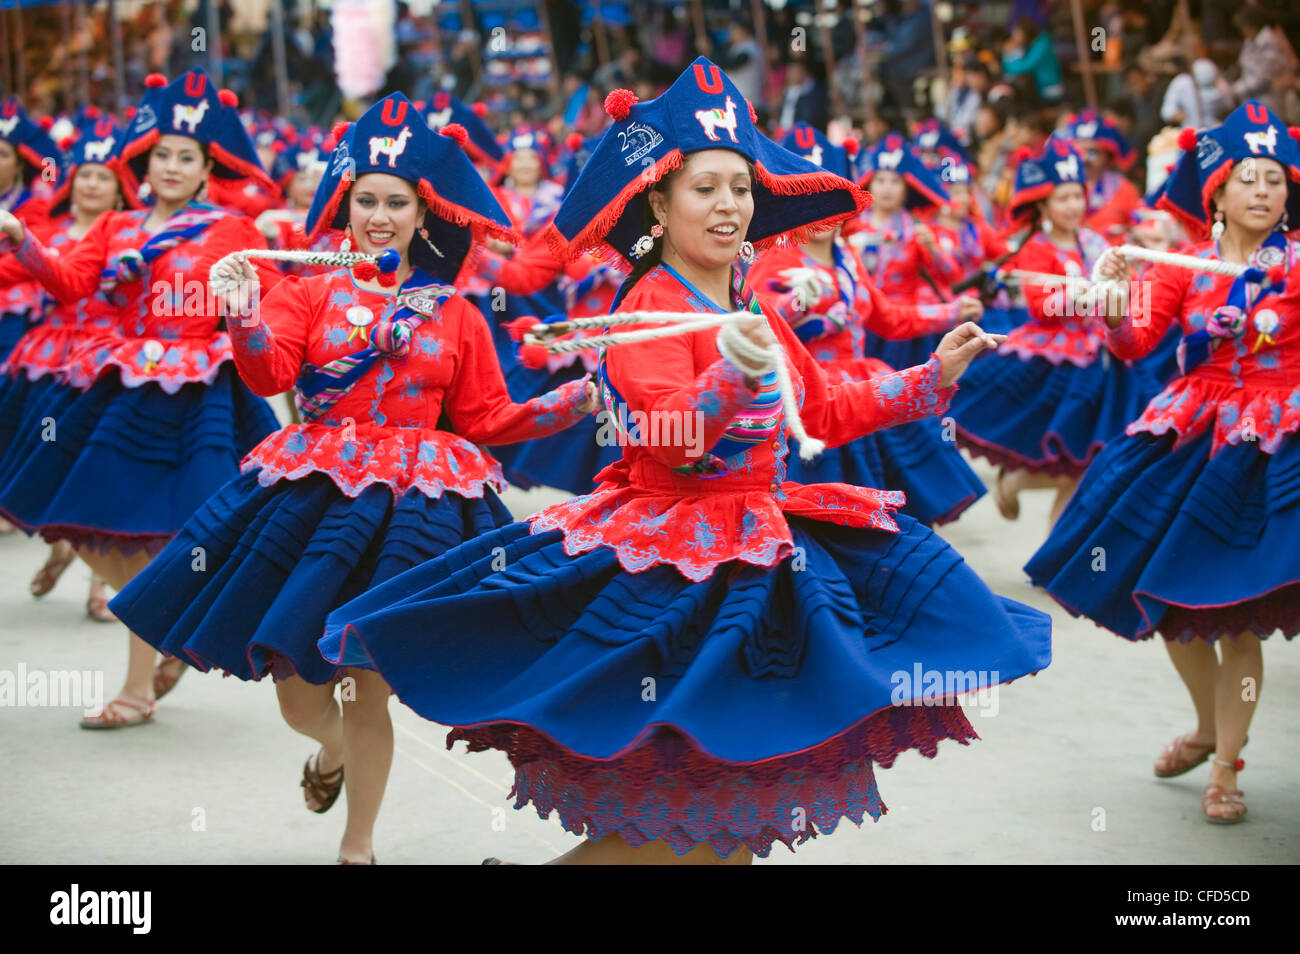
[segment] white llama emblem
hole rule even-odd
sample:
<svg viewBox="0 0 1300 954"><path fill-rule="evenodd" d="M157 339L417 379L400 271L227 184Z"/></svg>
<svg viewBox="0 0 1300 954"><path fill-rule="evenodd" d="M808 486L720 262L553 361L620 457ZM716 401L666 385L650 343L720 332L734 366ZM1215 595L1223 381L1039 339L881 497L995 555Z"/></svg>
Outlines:
<svg viewBox="0 0 1300 954"><path fill-rule="evenodd" d="M6 137L11 136L18 122L19 117L16 113L15 115L6 119L0 119L0 134Z"/></svg>
<svg viewBox="0 0 1300 954"><path fill-rule="evenodd" d="M876 160L876 166L878 170L896 170L900 165L903 155L903 149L901 146L891 151L878 153Z"/></svg>
<svg viewBox="0 0 1300 954"><path fill-rule="evenodd" d="M805 158L816 165L822 166L822 147L818 144L814 144L811 152L805 155Z"/></svg>
<svg viewBox="0 0 1300 954"><path fill-rule="evenodd" d="M1244 133L1244 137L1252 153L1259 156L1266 149L1269 155L1275 155L1275 149L1277 142L1277 130L1275 126L1270 124L1265 132L1253 131Z"/></svg>
<svg viewBox="0 0 1300 954"><path fill-rule="evenodd" d="M452 111L452 107L449 105L442 110L435 112L431 112L426 116L427 125L434 130L439 130L451 121Z"/></svg>
<svg viewBox="0 0 1300 954"><path fill-rule="evenodd" d="M1082 140L1090 140L1095 139L1098 127L1097 122L1094 121L1076 126L1075 131L1075 138Z"/></svg>
<svg viewBox="0 0 1300 954"><path fill-rule="evenodd" d="M726 130L732 142L737 144L736 130L737 126L736 105L729 95L725 101L725 109L703 109L695 111L694 115L703 128L706 136L712 141L721 141L716 129L722 128Z"/></svg>
<svg viewBox="0 0 1300 954"><path fill-rule="evenodd" d="M1065 160L1055 162L1055 166L1058 179L1062 181L1077 181L1079 177L1078 163L1074 154L1070 154Z"/></svg>
<svg viewBox="0 0 1300 954"><path fill-rule="evenodd" d="M407 142L412 134L409 126L404 126L396 138L388 137L369 137L369 156L371 165L377 165L380 154L388 156L388 164L389 168L395 168L397 159L404 151Z"/></svg>
<svg viewBox="0 0 1300 954"><path fill-rule="evenodd" d="M182 103L174 104L172 128L179 129L182 124L187 125L189 133L193 134L203 118L209 106L208 100L201 100L197 106Z"/></svg>
<svg viewBox="0 0 1300 954"><path fill-rule="evenodd" d="M87 142L84 151L86 163L103 163L109 158L116 138L111 136L105 139L93 142Z"/></svg>

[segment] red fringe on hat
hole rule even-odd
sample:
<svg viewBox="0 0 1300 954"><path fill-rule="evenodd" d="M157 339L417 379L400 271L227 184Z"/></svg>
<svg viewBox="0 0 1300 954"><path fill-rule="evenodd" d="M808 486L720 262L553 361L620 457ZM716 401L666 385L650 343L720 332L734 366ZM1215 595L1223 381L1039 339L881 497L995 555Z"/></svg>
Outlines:
<svg viewBox="0 0 1300 954"><path fill-rule="evenodd" d="M464 149L469 139L468 132L463 125L456 123L448 123L439 130L440 135L454 139L461 148Z"/></svg>

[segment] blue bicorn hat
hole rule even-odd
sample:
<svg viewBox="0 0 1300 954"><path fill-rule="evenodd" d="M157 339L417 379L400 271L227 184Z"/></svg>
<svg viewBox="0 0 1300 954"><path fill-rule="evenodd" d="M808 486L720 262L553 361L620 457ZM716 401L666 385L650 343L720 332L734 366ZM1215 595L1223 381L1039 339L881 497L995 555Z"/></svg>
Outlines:
<svg viewBox="0 0 1300 954"><path fill-rule="evenodd" d="M1018 154L1019 162L1016 172L1013 194L1008 207L1011 220L1020 226L1029 218L1036 203L1050 196L1061 185L1077 184L1087 191L1083 158L1068 140L1054 136L1049 138L1041 155L1037 157L1028 154L1027 146Z"/></svg>
<svg viewBox="0 0 1300 954"><path fill-rule="evenodd" d="M77 126L76 138L67 148L67 164L63 181L55 190L50 199L50 217L64 214L69 209L72 181L81 166L89 164L104 165L121 180L120 153L123 142L122 130L113 117L96 111L95 115L84 114Z"/></svg>
<svg viewBox="0 0 1300 954"><path fill-rule="evenodd" d="M901 175L908 187L905 207L914 210L946 205L948 197L936 174L923 163L918 152L899 133L889 133L877 144L864 152L860 163L859 184L869 188L871 180L878 171L890 171Z"/></svg>

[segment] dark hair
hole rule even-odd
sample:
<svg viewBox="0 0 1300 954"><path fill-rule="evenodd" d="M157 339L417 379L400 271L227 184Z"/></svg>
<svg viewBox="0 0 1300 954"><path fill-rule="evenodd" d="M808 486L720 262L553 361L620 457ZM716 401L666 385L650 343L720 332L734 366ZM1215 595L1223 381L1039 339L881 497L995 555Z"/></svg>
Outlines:
<svg viewBox="0 0 1300 954"><path fill-rule="evenodd" d="M652 238L652 249L634 262L632 270L618 290L614 302L614 308L619 303L638 281L662 261L663 245L662 237ZM651 227L657 223L649 201L649 192L658 192L668 197L673 181L684 171L686 163L690 161L691 153L683 159L683 165L668 172L648 189L639 198L642 210L642 226L645 234L649 234ZM752 162L746 159L746 163L752 183L754 175L754 167Z"/></svg>
<svg viewBox="0 0 1300 954"><path fill-rule="evenodd" d="M7 140L0 140L2 142L9 147L14 154L16 162L15 185L24 185L26 178L26 165L22 156L15 145Z"/></svg>

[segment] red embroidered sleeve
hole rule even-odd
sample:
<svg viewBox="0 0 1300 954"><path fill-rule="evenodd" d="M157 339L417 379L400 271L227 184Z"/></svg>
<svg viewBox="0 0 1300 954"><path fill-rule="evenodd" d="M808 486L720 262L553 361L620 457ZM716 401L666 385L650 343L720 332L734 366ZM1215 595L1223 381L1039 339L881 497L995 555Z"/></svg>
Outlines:
<svg viewBox="0 0 1300 954"><path fill-rule="evenodd" d="M523 295L539 291L558 278L564 268L550 250L542 231L530 238L511 258L501 260L497 266L495 276L485 275L490 283L499 285L509 294Z"/></svg>
<svg viewBox="0 0 1300 954"><path fill-rule="evenodd" d="M847 381L832 385L825 371L812 357L783 322L770 320L787 354L803 379L805 395L800 414L807 432L833 448L877 430L944 413L956 391L956 385L938 389L942 366L934 354L927 363L863 381Z"/></svg>
<svg viewBox="0 0 1300 954"><path fill-rule="evenodd" d="M31 229L27 229L24 241L15 253L16 260L62 304L74 304L98 291L100 277L108 255L109 239L118 222L118 214L107 213L101 215L82 240L66 255L53 254Z"/></svg>
<svg viewBox="0 0 1300 954"><path fill-rule="evenodd" d="M453 379L445 394L444 405L456 433L473 442L487 444L506 444L549 435L574 424L585 415L580 407L586 400L586 378L570 381L547 393L522 404L511 402L486 321L478 309L457 295L444 305L444 321L458 321L457 365Z"/></svg>
<svg viewBox="0 0 1300 954"><path fill-rule="evenodd" d="M294 385L306 356L306 344L316 308L311 292L314 283L290 278L280 282L254 304L252 314L246 317L228 316L227 323L237 370L252 391L260 396L270 396L287 391Z"/></svg>
<svg viewBox="0 0 1300 954"><path fill-rule="evenodd" d="M1172 323L1181 313L1189 279L1196 275L1189 270L1157 263L1135 285L1130 294L1129 311L1120 327L1107 330L1107 345L1118 358L1129 360L1140 358L1151 352L1162 339Z"/></svg>

